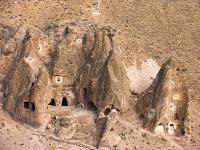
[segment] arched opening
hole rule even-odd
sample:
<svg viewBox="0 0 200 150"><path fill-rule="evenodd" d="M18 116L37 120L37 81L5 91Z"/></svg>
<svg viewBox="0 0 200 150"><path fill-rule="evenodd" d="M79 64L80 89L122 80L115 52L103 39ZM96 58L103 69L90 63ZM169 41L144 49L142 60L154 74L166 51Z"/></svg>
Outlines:
<svg viewBox="0 0 200 150"><path fill-rule="evenodd" d="M174 124L173 123L169 123L168 132L168 134L173 135L174 133Z"/></svg>
<svg viewBox="0 0 200 150"><path fill-rule="evenodd" d="M154 110L153 108L149 110L148 113L148 119L152 119L154 117L155 113L155 108Z"/></svg>
<svg viewBox="0 0 200 150"><path fill-rule="evenodd" d="M56 106L55 99L52 98L49 104L47 105Z"/></svg>
<svg viewBox="0 0 200 150"><path fill-rule="evenodd" d="M33 111L35 111L35 104L32 102L24 102L24 107L25 109L29 109Z"/></svg>
<svg viewBox="0 0 200 150"><path fill-rule="evenodd" d="M29 102L24 102L24 107L25 109L29 109Z"/></svg>
<svg viewBox="0 0 200 150"><path fill-rule="evenodd" d="M55 76L55 80L57 84L61 84L62 82L62 77L61 76L57 76L56 78Z"/></svg>
<svg viewBox="0 0 200 150"><path fill-rule="evenodd" d="M111 111L111 109L110 108L106 108L104 112L105 115L107 116Z"/></svg>
<svg viewBox="0 0 200 150"><path fill-rule="evenodd" d="M63 97L62 104L62 106L68 106L68 102L66 97Z"/></svg>
<svg viewBox="0 0 200 150"><path fill-rule="evenodd" d="M57 82L60 82L61 80L61 78L59 76L57 79Z"/></svg>
<svg viewBox="0 0 200 150"><path fill-rule="evenodd" d="M176 105L172 102L171 104L170 102L169 108L170 110L175 111L176 109Z"/></svg>
<svg viewBox="0 0 200 150"><path fill-rule="evenodd" d="M96 111L97 109L93 102L88 102L87 105L87 109L89 110Z"/></svg>
<svg viewBox="0 0 200 150"><path fill-rule="evenodd" d="M161 135L165 133L165 125L164 127L163 123L159 123L155 128L154 130L155 134Z"/></svg>

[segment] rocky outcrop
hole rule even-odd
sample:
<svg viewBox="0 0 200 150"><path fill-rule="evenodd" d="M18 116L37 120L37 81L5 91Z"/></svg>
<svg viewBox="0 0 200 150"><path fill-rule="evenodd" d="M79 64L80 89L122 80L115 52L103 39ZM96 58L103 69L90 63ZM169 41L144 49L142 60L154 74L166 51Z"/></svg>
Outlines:
<svg viewBox="0 0 200 150"><path fill-rule="evenodd" d="M10 46L14 44L12 43L16 44L15 39L13 38L15 34L15 32L16 32L14 28L1 24L0 25L0 50L1 54L7 55L8 54L14 51L14 47L10 48L12 47Z"/></svg>
<svg viewBox="0 0 200 150"><path fill-rule="evenodd" d="M46 115L43 114L44 102L43 98L47 95L47 88L50 84L50 79L49 75L48 70L45 66L45 60L40 59L43 57L39 53L39 48L37 47L39 42L39 38L37 40L34 38L38 37L43 38L41 35L43 35L42 32L36 29L28 29L25 27L19 27L15 37L18 41L17 43L18 45L16 51L13 52L13 56L14 58L9 72L4 81L3 86L4 97L5 99L4 107L11 115L20 120L35 125L39 125L45 123Z"/></svg>
<svg viewBox="0 0 200 150"><path fill-rule="evenodd" d="M144 127L158 134L163 134L178 135L182 135L185 133L185 129L184 125L187 113L188 97L188 93L187 88L184 83L183 78L176 68L175 63L169 58L162 66L159 72L153 82L151 86L139 96L136 107L139 113L143 119L143 123Z"/></svg>
<svg viewBox="0 0 200 150"><path fill-rule="evenodd" d="M98 29L94 32L90 32L85 35L83 39L82 63L82 65L78 72L78 77L75 84L76 90L80 104L87 108L97 109L98 112L104 112L105 114L109 112L114 108L123 112L127 110L129 105L130 95L128 81L123 62L120 59L120 54L114 44L113 39L114 34L111 29L102 28L104 29Z"/></svg>
<svg viewBox="0 0 200 150"><path fill-rule="evenodd" d="M62 67L69 63L63 59L65 55L68 44L69 46L72 42L65 41L73 36L69 33L66 36L67 29L56 26L50 26L44 32L36 28L32 27L23 27L15 28L16 33L14 33L13 37L10 41L15 41L10 44L7 42L8 46L4 46L2 51L4 55L8 54L13 56L13 60L10 66L10 70L5 79L3 85L4 98L5 98L4 106L5 110L9 112L12 116L19 120L29 123L35 126L38 126L46 124L50 118L48 111L49 104L52 99L56 99L55 100L56 105L61 105L63 99L69 98L73 99L73 94L70 93L72 88L71 87L67 87L69 82L72 83L72 75L69 75L70 70L66 67ZM63 81L64 85L60 82L56 82L57 78L62 78L62 76L66 77L66 73L70 76L68 80L59 79ZM72 94L68 96L66 92ZM5 32L4 36L9 33Z"/></svg>
<svg viewBox="0 0 200 150"><path fill-rule="evenodd" d="M121 137L114 132L113 131L114 125L115 127L116 122L118 122L118 115L117 111L118 110L112 109L110 114L108 115L103 119L107 120L104 122L104 129L101 136L98 146L99 149L114 149L114 147L118 147L119 143L122 142ZM125 147L124 148L125 150Z"/></svg>
<svg viewBox="0 0 200 150"><path fill-rule="evenodd" d="M69 107L69 109L81 106L82 108L97 112L97 114L103 113L107 115L114 109L123 112L128 109L130 96L129 87L123 62L121 61L119 52L114 43L114 34L110 28L99 28L91 24L83 22L64 22L59 24L51 24L43 31L33 27L24 27L13 28L15 32L12 35L12 44L8 47L3 46L4 55L8 54L13 56L13 60L10 66L11 66L3 84L4 100L4 108L15 118L33 125L37 127L42 125L46 125L50 120L53 111L58 115L64 113L68 114L65 108ZM10 30L8 30L3 35L7 35Z"/></svg>
<svg viewBox="0 0 200 150"><path fill-rule="evenodd" d="M115 42L115 32L109 27L98 27L90 23L82 21L69 21L58 24L51 24L43 30L30 26L12 27L0 25L0 46L2 56L9 56L10 60L6 66L6 76L3 82L2 88L4 99L3 108L16 119L27 123L36 127L40 127L54 139L63 141L70 140L74 140L83 141L101 149L113 149L117 147L127 148L122 140L120 133L116 130L115 126L122 124L120 117L126 117L126 111L130 110L135 101L131 101L131 97L136 97L136 95L131 95L129 84L124 64L121 58L121 54ZM187 114L188 100L188 92L181 75L173 62L169 58L162 66L159 72L153 82L149 88L139 95L136 106L138 112L143 119L143 127L158 134L183 135L186 131L185 127ZM131 78L132 82L137 79ZM129 76L134 77L131 72Z"/></svg>

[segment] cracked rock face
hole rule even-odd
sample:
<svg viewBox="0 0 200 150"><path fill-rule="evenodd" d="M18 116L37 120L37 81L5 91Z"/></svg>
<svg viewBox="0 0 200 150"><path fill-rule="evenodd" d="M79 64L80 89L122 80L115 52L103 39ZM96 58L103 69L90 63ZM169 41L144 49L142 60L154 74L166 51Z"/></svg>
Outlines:
<svg viewBox="0 0 200 150"><path fill-rule="evenodd" d="M169 58L162 66L159 72L153 82L151 86L139 96L136 107L139 113L142 117L144 122L143 123L144 127L158 134L181 135L185 134L185 123L187 118L187 114L188 100L189 99L188 94L187 88L185 84L181 75L176 69L175 63Z"/></svg>
<svg viewBox="0 0 200 150"><path fill-rule="evenodd" d="M8 27L0 32L2 40L7 46L2 46L2 52L6 55L12 56L13 60L9 66L7 75L3 83L4 103L5 110L18 120L37 126L48 124L52 112L61 113L65 112L64 107L79 107L100 113L108 113L113 109L123 112L128 109L130 96L128 81L123 63L120 58L120 55L114 43L114 34L110 28L98 28L90 23L78 22L66 22L58 24L51 24L43 31L33 27L24 27L12 28Z"/></svg>
<svg viewBox="0 0 200 150"><path fill-rule="evenodd" d="M125 147L120 135L113 129L127 110L133 109L133 102L131 102L131 93L130 84L126 73L125 66L121 58L121 54L115 42L115 33L110 27L98 27L89 22L79 21L69 21L56 24L51 24L42 30L29 26L11 27L0 24L0 41L1 55L9 59L5 66L5 72L6 76L3 81L2 90L4 98L4 109L16 119L21 121L43 129L55 139L64 140L73 140L84 141L89 144L99 148L113 148L120 145ZM187 88L184 83L181 75L177 70L173 62L169 59L162 66L159 72L154 80L148 76L148 79L142 81L153 80L151 85L147 90L147 85L143 88L144 92L140 94L136 103L137 110L143 119L143 126L149 130L158 134L181 135L185 134L187 121L187 110L189 98ZM129 78L133 81L137 81L136 77L130 71Z"/></svg>
<svg viewBox="0 0 200 150"><path fill-rule="evenodd" d="M115 108L123 112L127 110L129 105L130 94L129 90L128 81L125 70L124 69L124 65L120 59L120 54L117 50L113 41L113 34L111 30L106 29L100 29L95 32L86 34L83 39L82 64L81 68L78 72L78 77L75 84L76 90L78 97L79 102L85 106L83 107L89 108L92 106L97 109L98 112L105 111L109 109Z"/></svg>

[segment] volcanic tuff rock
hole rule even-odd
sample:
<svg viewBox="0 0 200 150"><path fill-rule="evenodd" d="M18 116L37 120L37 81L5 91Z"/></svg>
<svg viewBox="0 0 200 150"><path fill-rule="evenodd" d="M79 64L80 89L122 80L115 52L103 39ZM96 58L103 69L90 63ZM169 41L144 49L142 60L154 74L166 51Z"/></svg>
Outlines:
<svg viewBox="0 0 200 150"><path fill-rule="evenodd" d="M31 26L10 27L4 25L0 25L0 45L2 55L10 58L5 67L5 72L6 76L2 88L4 99L4 109L15 118L21 121L43 129L60 140L78 140L100 148L112 148L120 145L125 147L120 135L114 129L116 124L120 122L120 118L129 110L134 111L134 102L130 90L127 74L124 63L121 58L121 52L117 47L115 40L115 31L108 27L99 27L89 22L81 20L82 21L68 21L57 24L52 23L42 30ZM186 87L176 67L169 58L162 66L151 86L140 95L136 103L136 107L143 120L144 127L158 134L183 135L187 130L187 110L189 97Z"/></svg>
<svg viewBox="0 0 200 150"><path fill-rule="evenodd" d="M13 28L14 31L12 36L2 37L3 39L9 41L3 53L8 54L13 56L13 61L10 66L9 72L3 84L3 89L5 101L4 107L11 115L20 120L31 124L37 126L47 123L50 119L49 111L53 111L51 107L55 106L58 110L63 106L81 107L93 111L108 113L113 109L123 112L128 109L130 97L128 82L122 61L120 59L120 54L113 41L114 34L111 28L99 28L92 24L80 22L66 22L59 24L51 24L43 31L33 27L23 27ZM3 36L9 34L10 30L7 30Z"/></svg>
<svg viewBox="0 0 200 150"><path fill-rule="evenodd" d="M120 59L120 54L115 45L113 41L113 37L114 35L110 29L101 29L96 31L96 33L92 32L86 35L83 39L83 48L82 55L83 61L82 59L83 64L80 69L78 73L78 78L75 85L78 95L80 103L81 103L88 108L93 106L99 112L104 111L115 108L123 112L127 110L129 105L130 94L129 90L128 81L124 67L124 65Z"/></svg>
<svg viewBox="0 0 200 150"><path fill-rule="evenodd" d="M187 122L187 114L188 100L189 100L187 88L180 73L179 73L178 69L175 65L175 62L170 59L168 59L162 66L159 72L153 82L151 86L139 96L136 107L139 113L143 119L143 123L144 127L158 134L162 134L167 133L167 134L184 135L185 133L185 126Z"/></svg>

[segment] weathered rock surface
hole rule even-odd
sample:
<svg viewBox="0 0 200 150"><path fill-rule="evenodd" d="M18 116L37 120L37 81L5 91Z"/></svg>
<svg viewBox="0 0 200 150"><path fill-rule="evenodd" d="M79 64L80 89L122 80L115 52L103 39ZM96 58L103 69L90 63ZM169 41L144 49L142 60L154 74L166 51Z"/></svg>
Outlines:
<svg viewBox="0 0 200 150"><path fill-rule="evenodd" d="M118 119L117 110L113 109L112 109L110 114L108 116L107 114L106 121L104 127L104 128L103 132L104 131L101 136L101 138L99 144L99 148L102 149L106 148L109 149L114 149L114 147L118 147L120 143L122 143L121 137L114 132L114 129L113 129L116 124L117 121L118 123ZM127 148L124 145L123 149Z"/></svg>
<svg viewBox="0 0 200 150"><path fill-rule="evenodd" d="M138 101L136 106L139 113L142 117L144 122L143 123L144 127L158 134L164 134L164 133L176 135L183 135L185 132L185 128L184 124L186 120L187 112L188 98L189 100L187 88L185 84L181 75L178 71L173 61L169 58L162 66L159 72L153 82L151 86L139 96Z"/></svg>
<svg viewBox="0 0 200 150"><path fill-rule="evenodd" d="M114 41L113 43L113 39L114 33L109 29L98 29L94 32L91 32L85 35L83 39L82 64L81 68L79 69L78 76L76 83L75 82L76 91L78 94L79 103L81 103L87 108L93 107L95 109L99 112L109 110L116 108L122 112L127 110L129 105L130 95L128 81L123 62L120 59L120 54L116 47Z"/></svg>
<svg viewBox="0 0 200 150"><path fill-rule="evenodd" d="M2 37L8 46L2 46L2 50L3 54L12 56L13 60L10 64L7 75L3 83L4 103L4 109L8 112L15 118L21 121L34 125L35 127L46 126L54 116L62 116L63 119L57 121L53 126L55 126L55 135L64 138L62 133L70 134L72 132L77 132L71 129L72 125L66 126L61 125L62 120L67 120L66 116L71 116L78 109L86 109L98 114L104 114L106 116L114 109L123 112L127 111L129 107L130 96L129 85L124 65L120 58L120 54L114 42L114 34L111 28L99 28L91 24L82 22L66 22L58 24L51 24L43 31L37 28L24 26L12 29L16 32L14 32L6 38L11 31L9 28L2 33ZM101 128L98 135L102 135L105 129ZM100 137L95 137L98 142ZM80 117L79 122L81 125ZM105 125L107 122L103 122Z"/></svg>
<svg viewBox="0 0 200 150"><path fill-rule="evenodd" d="M70 140L82 141L96 147L103 149L112 149L116 147L126 147L123 141L123 135L114 129L116 125L121 123L118 119L125 112L133 108L133 102L131 102L131 94L128 80L124 64L121 58L121 54L115 42L115 33L111 28L107 27L100 28L91 23L82 21L78 22L69 21L58 24L51 24L42 30L30 26L10 27L3 25L0 26L1 48L1 55L11 58L6 67L6 77L4 81L2 89L4 98L3 106L5 110L18 120L46 130L45 133L49 133L54 139L63 141ZM137 104L137 109L144 121L144 127L158 134L163 134L165 133L179 135L184 134L188 100L187 89L184 84L173 63L169 59L162 67L156 77L151 86L139 96ZM150 77L148 76L148 82Z"/></svg>
<svg viewBox="0 0 200 150"><path fill-rule="evenodd" d="M118 52L113 43L113 35L111 29L105 28L90 27L90 30L85 34L84 28L72 23L71 26L69 24L64 27L57 25L51 25L43 32L36 28L30 28L20 27L15 34L15 37L11 39L17 47L15 51L12 50L13 46L4 48L3 51L14 53L14 58L11 69L5 80L3 87L5 99L5 109L15 117L23 121L26 121L32 124L43 124L48 117L48 107L54 106L73 105L73 106L78 105L83 102L86 109L97 110L99 113L107 108L111 109L115 107L122 112L128 110L128 102L130 98L130 95L126 73Z"/></svg>
<svg viewBox="0 0 200 150"><path fill-rule="evenodd" d="M49 74L44 62L41 55L39 53L38 42L39 44L39 36L42 40L42 32L34 28L29 30L24 27L17 29L18 30L14 38L20 42L17 42L18 46L15 52L12 54L14 58L9 72L3 84L3 89L5 101L4 108L16 118L22 121L25 121L32 124L37 125L42 124L46 117L43 113L44 102L43 98L47 95L47 87L49 86L50 80ZM13 46L10 47L13 48Z"/></svg>
<svg viewBox="0 0 200 150"><path fill-rule="evenodd" d="M141 94L144 90L148 89L151 84L152 84L153 80L156 76L160 69L160 66L152 59L147 59L139 65L135 62L134 65L128 66L126 69L126 70L130 84L131 93L136 94Z"/></svg>

